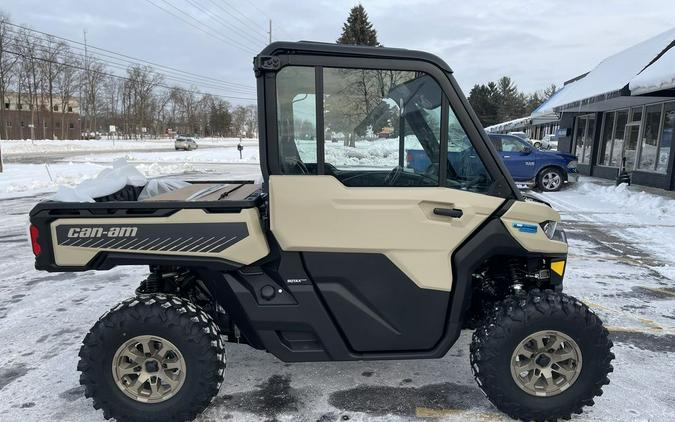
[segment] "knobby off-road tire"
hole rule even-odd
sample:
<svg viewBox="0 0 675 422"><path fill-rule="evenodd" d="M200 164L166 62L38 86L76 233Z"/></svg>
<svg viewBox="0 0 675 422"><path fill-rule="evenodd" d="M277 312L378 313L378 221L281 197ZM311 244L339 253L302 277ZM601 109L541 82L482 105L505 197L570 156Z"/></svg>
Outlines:
<svg viewBox="0 0 675 422"><path fill-rule="evenodd" d="M223 379L225 364L225 352L218 327L204 311L187 300L172 295L156 294L145 294L123 301L99 319L85 338L79 354L80 358L78 369L81 373L80 382L85 388L85 397L93 399L93 408L102 409L105 419L114 418L118 421L183 421L192 420L209 405L218 392ZM176 388L159 384L160 391L170 391L163 396L154 400L148 397L132 398L135 387L129 390L117 382L130 381L114 372L121 355L124 363L128 360L123 351L130 350L134 357L139 351L140 359L148 356L147 339L151 339L150 351L156 350L157 361L153 362L151 357L145 364L153 366L147 370L164 376L166 371L174 374ZM160 355L166 355L165 347L171 349L167 360L161 360ZM141 339L138 348L134 344L135 339ZM150 384L146 384L146 391L150 391ZM156 377L147 382L158 382ZM130 364L122 367L134 366Z"/></svg>
<svg viewBox="0 0 675 422"><path fill-rule="evenodd" d="M572 413L580 414L584 406L594 405L593 397L602 395L602 386L609 383L608 374L613 371L611 362L615 355L610 351L613 345L600 319L589 309L575 298L548 290L544 291L533 290L525 294L509 297L496 306L495 311L482 327L474 332L470 352L471 366L475 379L489 400L501 411L516 419L542 421L571 418ZM529 392L517 382L519 368L512 372L514 352L521 349L523 342L530 338L542 339L545 346L544 355L556 357L555 353L548 353L553 347L557 347L549 336L550 345L546 339L546 333L556 333L565 345L558 351L559 355L570 354L576 357L561 364L568 369L576 367L578 371L570 379L571 383L559 383L564 386L548 394L540 385L549 386L544 380L539 380L541 391ZM541 363L560 369L544 357L541 361L531 361L541 374ZM533 370L524 379L531 379L537 372ZM558 381L568 381L557 373ZM531 363L525 359L520 364L527 365ZM527 347L536 347L536 341ZM533 360L541 355L533 354Z"/></svg>

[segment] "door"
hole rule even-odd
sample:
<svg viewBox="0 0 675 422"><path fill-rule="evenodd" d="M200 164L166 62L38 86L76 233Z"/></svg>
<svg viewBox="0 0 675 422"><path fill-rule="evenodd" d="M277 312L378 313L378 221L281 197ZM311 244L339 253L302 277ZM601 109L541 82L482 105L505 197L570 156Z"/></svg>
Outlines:
<svg viewBox="0 0 675 422"><path fill-rule="evenodd" d="M510 172L515 181L525 181L534 179L536 169L533 149L527 142L515 136L507 135L501 135L498 150L507 168Z"/></svg>
<svg viewBox="0 0 675 422"><path fill-rule="evenodd" d="M286 66L276 74L279 173L269 176L271 230L283 251L301 251L306 269L350 346L357 352L429 350L438 342L443 334L453 287L452 252L504 202L504 198L487 195L496 180L486 167L439 159L451 153L480 157L462 126L469 121L465 111L454 113L436 79L421 71L368 68ZM406 152L412 150L425 155L430 165L421 173L403 168ZM299 127L316 129L316 136L302 132ZM308 98L317 98L306 107L297 106ZM353 65L362 67L367 60L358 60Z"/></svg>
<svg viewBox="0 0 675 422"><path fill-rule="evenodd" d="M636 123L631 123L627 124L624 136L623 152L622 156L625 161L625 171L631 172L635 166L640 129L640 122Z"/></svg>

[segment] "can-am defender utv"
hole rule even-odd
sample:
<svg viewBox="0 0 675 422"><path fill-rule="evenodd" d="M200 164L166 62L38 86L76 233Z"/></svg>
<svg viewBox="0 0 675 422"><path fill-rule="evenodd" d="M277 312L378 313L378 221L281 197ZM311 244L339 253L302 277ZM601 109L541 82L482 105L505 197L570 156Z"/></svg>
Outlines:
<svg viewBox="0 0 675 422"><path fill-rule="evenodd" d="M243 182L198 183L145 200L86 203L41 202L31 212L31 233L37 269L51 271L106 270L118 265L148 265L151 271L134 295L101 317L84 339L78 367L86 394L108 419L143 421L180 421L192 419L210 404L224 379L225 359L224 342L244 343L269 352L285 362L443 358L465 327L476 327L469 358L477 383L495 406L512 417L533 420L569 418L600 395L612 369L611 341L599 318L580 301L561 293L568 248L564 233L556 227L560 215L546 204L522 198L445 63L431 54L399 49L284 42L269 45L254 60L258 91L260 156L263 185ZM423 173L404 168L408 149L424 150L431 164Z"/></svg>

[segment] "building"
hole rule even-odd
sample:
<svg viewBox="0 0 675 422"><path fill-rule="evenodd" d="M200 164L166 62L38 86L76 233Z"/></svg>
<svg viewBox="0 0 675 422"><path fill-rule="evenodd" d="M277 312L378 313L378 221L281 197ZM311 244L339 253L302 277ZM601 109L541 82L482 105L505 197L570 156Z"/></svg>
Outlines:
<svg viewBox="0 0 675 422"><path fill-rule="evenodd" d="M559 150L573 153L579 157L579 173L614 180L623 165L630 174L632 183L671 190L675 189L673 134L675 126L675 27L605 59L589 72L569 81L545 103L532 113L530 120L556 115L559 120L556 135Z"/></svg>
<svg viewBox="0 0 675 422"><path fill-rule="evenodd" d="M542 139L546 134L555 133L558 144L558 150L575 154L579 157L578 169L581 174L610 179L616 178L622 166L630 174L632 183L671 190L675 190L675 150L673 146L673 131L675 127L675 27L605 59L592 70L565 82L563 87L529 116L484 128L489 132L504 133L515 131L525 132L532 139Z"/></svg>
<svg viewBox="0 0 675 422"><path fill-rule="evenodd" d="M38 101L38 108L33 116L31 105L27 103L28 99L25 94L20 97L17 93L7 93L0 106L3 110L0 114L0 138L5 139L80 139L80 125L79 104L76 100L72 99L63 106L61 99L57 97L53 97L53 114L49 110L49 101L47 97Z"/></svg>
<svg viewBox="0 0 675 422"><path fill-rule="evenodd" d="M504 122L484 128L486 131L492 133L500 133L505 134L511 132L525 132L530 139L541 139L547 135L556 133L559 127L559 118L554 112L549 115L529 116Z"/></svg>

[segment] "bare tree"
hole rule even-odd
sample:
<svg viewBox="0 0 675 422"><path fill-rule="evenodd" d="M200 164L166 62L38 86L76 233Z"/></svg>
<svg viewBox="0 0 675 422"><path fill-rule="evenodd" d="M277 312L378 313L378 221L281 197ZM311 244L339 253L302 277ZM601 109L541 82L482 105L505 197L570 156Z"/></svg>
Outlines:
<svg viewBox="0 0 675 422"><path fill-rule="evenodd" d="M136 65L127 69L127 81L132 94L133 101L132 106L135 119L140 128L147 128L149 122L152 117L151 110L153 93L156 87L163 82L163 77L148 66L140 66ZM141 137L143 132L141 131Z"/></svg>
<svg viewBox="0 0 675 422"><path fill-rule="evenodd" d="M86 132L95 132L98 130L97 121L97 116L102 87L106 74L104 64L97 59L90 57L86 57L81 75L83 104L80 105L83 110Z"/></svg>
<svg viewBox="0 0 675 422"><path fill-rule="evenodd" d="M0 101L0 139L4 133L4 139L9 139L9 133L5 118L5 106L6 96L9 90L14 74L13 70L19 57L13 51L16 47L14 38L10 32L7 23L9 23L9 18L0 14Z"/></svg>
<svg viewBox="0 0 675 422"><path fill-rule="evenodd" d="M53 36L47 36L44 40L42 48L38 51L40 70L42 74L42 84L43 86L41 90L42 104L48 103L49 113L49 118L50 138L54 140L55 134L55 125L54 102L55 86L60 75L63 71L65 66L59 59L65 57L66 53L69 49L67 45L62 41L57 41ZM46 138L46 129L43 123L43 138Z"/></svg>
<svg viewBox="0 0 675 422"><path fill-rule="evenodd" d="M21 29L17 37L17 44L20 56L20 60L21 72L27 93L29 110L31 118L30 126L30 135L31 139L35 139L35 128L37 113L39 106L40 89L42 77L39 66L39 59L37 55L42 46L42 38L26 29Z"/></svg>
<svg viewBox="0 0 675 422"><path fill-rule="evenodd" d="M75 55L68 49L63 52L63 54L61 58L62 70L56 81L56 90L60 101L61 133L61 139L65 139L67 131L66 124L66 113L70 111L71 101L74 95L75 95L79 63Z"/></svg>

